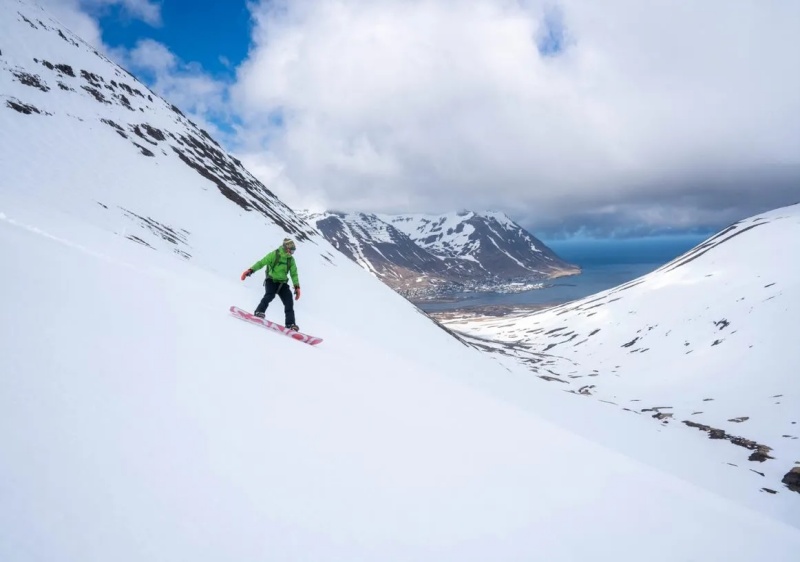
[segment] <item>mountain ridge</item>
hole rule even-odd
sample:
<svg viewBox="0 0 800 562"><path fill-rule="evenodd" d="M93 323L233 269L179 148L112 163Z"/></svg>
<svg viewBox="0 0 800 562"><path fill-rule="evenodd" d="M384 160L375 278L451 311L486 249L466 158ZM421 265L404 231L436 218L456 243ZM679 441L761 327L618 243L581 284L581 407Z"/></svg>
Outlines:
<svg viewBox="0 0 800 562"><path fill-rule="evenodd" d="M351 259L406 296L421 299L437 298L455 292L478 291L508 292L526 290L539 285L544 279L580 273L580 268L562 260L547 246L502 213L463 211L441 215L409 214L394 215L332 211L320 213L302 213L331 243Z"/></svg>

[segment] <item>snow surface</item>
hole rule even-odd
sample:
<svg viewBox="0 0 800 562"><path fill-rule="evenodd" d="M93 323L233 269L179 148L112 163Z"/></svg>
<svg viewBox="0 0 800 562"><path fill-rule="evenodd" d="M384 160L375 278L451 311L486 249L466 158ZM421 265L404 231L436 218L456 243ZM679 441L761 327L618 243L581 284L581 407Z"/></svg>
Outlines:
<svg viewBox="0 0 800 562"><path fill-rule="evenodd" d="M780 508L787 521L800 522L800 499L780 481L800 460L800 350L796 342L796 323L800 310L800 204L743 220L656 271L614 289L538 313L483 320L455 319L446 325L479 338L513 369L537 373L556 385L649 417L658 415L659 423L675 426L675 430L706 434L681 422L687 421L722 430L731 437L742 437L768 447L769 459L749 461L751 450L722 442L730 464L753 474L755 486L777 490L793 502Z"/></svg>
<svg viewBox="0 0 800 562"><path fill-rule="evenodd" d="M28 26L17 12L36 23L44 14L15 0L0 2L0 37L11 37L0 58L0 92L53 113L26 115L0 105L0 290L3 296L0 354L0 560L150 560L436 560L664 560L795 561L800 548L798 522L778 510L789 494L755 493L741 472L727 471L699 438L693 444L622 412L542 384L526 397L505 392L521 378L491 356L461 341L341 254L309 228L296 253L303 295L296 305L301 330L326 339L314 348L241 322L227 313L231 303L252 309L262 296L261 274L240 282L239 273L278 244L286 233L269 215L293 226L303 222L277 201L267 214L241 208L168 150L148 158L100 120L112 113L124 130L142 120L176 133L195 134L189 124L177 121L166 103L131 110L96 102L90 95L53 88L47 92L18 84L4 68L30 68L34 56L111 77L118 69L83 46L62 39L49 19L47 33ZM281 321L280 307L272 304L268 315Z"/></svg>
<svg viewBox="0 0 800 562"><path fill-rule="evenodd" d="M345 260L320 283L321 268L307 245L297 253L311 304L298 301L301 324L327 340L315 349L228 317L227 304L257 301L258 283L240 283L234 270L224 276L162 252L155 252L60 212L4 203L0 231L0 259L3 264L4 321L0 326L2 387L0 435L5 461L0 467L0 558L4 560L178 560L258 559L397 560L575 559L653 560L696 559L756 560L767 551L772 560L794 560L800 544L800 531L595 444L459 382L465 372L498 378L503 372L493 361L439 329L391 291ZM335 298L357 285L360 299ZM356 324L372 308L368 331Z"/></svg>
<svg viewBox="0 0 800 562"><path fill-rule="evenodd" d="M471 237L476 230L473 226L463 222L475 216L474 212L460 213L452 212L439 215L414 214L392 215L377 215L381 219L397 228L406 234L413 240L434 252L454 257L469 257L470 252L478 249L473 244ZM432 242L425 242L425 238L438 237Z"/></svg>

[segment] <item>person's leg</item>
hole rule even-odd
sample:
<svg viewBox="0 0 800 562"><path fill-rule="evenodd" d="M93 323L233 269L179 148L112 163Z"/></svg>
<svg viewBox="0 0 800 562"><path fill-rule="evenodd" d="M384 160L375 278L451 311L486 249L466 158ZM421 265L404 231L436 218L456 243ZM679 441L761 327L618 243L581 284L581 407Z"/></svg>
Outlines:
<svg viewBox="0 0 800 562"><path fill-rule="evenodd" d="M295 316L293 306L292 292L287 282L286 284L282 284L278 293L284 305L285 319L285 326L288 327L295 325Z"/></svg>
<svg viewBox="0 0 800 562"><path fill-rule="evenodd" d="M265 292L264 296L258 305L254 313L256 315L263 316L270 302L275 298L278 288L278 284L271 280L272 279L267 279L265 285Z"/></svg>

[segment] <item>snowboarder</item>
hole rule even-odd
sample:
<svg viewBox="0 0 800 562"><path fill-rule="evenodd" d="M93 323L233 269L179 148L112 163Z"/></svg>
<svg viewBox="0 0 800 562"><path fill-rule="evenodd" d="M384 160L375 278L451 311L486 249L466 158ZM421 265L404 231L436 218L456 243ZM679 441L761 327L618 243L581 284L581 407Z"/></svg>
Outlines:
<svg viewBox="0 0 800 562"><path fill-rule="evenodd" d="M265 294L254 312L254 316L264 318L267 307L277 294L280 298L284 305L285 319L285 327L295 331L300 331L295 322L295 317L291 293L288 283L290 275L294 289L295 300L299 299L301 294L295 261L292 255L296 249L295 243L287 237L279 248L269 253L241 274L242 281L266 265Z"/></svg>

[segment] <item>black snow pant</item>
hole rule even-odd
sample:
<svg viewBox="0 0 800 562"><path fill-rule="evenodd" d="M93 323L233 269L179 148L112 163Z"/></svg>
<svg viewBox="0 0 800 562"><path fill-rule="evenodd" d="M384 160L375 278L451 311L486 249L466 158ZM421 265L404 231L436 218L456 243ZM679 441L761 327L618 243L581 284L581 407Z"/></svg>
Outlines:
<svg viewBox="0 0 800 562"><path fill-rule="evenodd" d="M270 302L275 298L277 293L284 305L285 319L285 326L287 327L295 324L295 316L293 306L293 302L292 293L288 283L280 283L268 278L265 280L265 294L254 312L265 312Z"/></svg>

